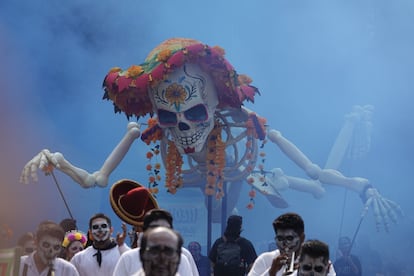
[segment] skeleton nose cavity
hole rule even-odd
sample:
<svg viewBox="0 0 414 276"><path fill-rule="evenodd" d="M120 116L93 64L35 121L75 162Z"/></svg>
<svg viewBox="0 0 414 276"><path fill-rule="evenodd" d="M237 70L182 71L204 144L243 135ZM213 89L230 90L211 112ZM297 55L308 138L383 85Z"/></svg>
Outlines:
<svg viewBox="0 0 414 276"><path fill-rule="evenodd" d="M189 130L190 128L191 127L187 124L182 122L181 121L178 125L179 130L182 131Z"/></svg>

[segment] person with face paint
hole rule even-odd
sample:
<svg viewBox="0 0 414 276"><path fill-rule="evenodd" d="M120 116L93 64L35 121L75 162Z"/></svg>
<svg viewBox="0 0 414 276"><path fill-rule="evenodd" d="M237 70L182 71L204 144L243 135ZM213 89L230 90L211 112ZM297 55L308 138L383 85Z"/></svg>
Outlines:
<svg viewBox="0 0 414 276"><path fill-rule="evenodd" d="M160 227L151 228L143 234L141 241L141 246L139 250L139 255L142 266L142 268L132 276L179 276L178 267L180 262L181 250L183 244L183 240L180 234L167 227L159 226Z"/></svg>
<svg viewBox="0 0 414 276"><path fill-rule="evenodd" d="M61 245L65 235L64 230L56 223L52 221L44 221L39 224L35 237L36 250L32 253L21 257L20 261L19 276L79 276L79 275L75 267L67 261L57 257L61 251Z"/></svg>
<svg viewBox="0 0 414 276"><path fill-rule="evenodd" d="M351 250L351 241L349 237L340 237L339 239L338 246L340 257L335 260L334 266L338 276L362 276L362 271L361 264L358 257L354 255L350 254Z"/></svg>
<svg viewBox="0 0 414 276"><path fill-rule="evenodd" d="M85 248L87 242L87 238L85 234L79 231L71 231L66 233L64 240L62 244L62 245L64 249L64 258L69 261L70 261L75 254L81 251Z"/></svg>
<svg viewBox="0 0 414 276"><path fill-rule="evenodd" d="M329 260L329 248L327 244L321 241L317 240L309 240L304 242L301 248L301 254L299 258L298 269L292 272L292 271L285 272L283 275L285 276L289 275L294 276L324 276L328 275L329 267L330 269L331 264Z"/></svg>
<svg viewBox="0 0 414 276"><path fill-rule="evenodd" d="M17 243L18 247L19 245L22 249L22 255L28 255L33 252L36 248L35 243L35 238L33 233L31 232L27 232L20 236Z"/></svg>
<svg viewBox="0 0 414 276"><path fill-rule="evenodd" d="M116 264L121 254L131 249L122 242L116 242L112 237L113 229L111 223L111 219L103 213L98 213L91 217L89 221L89 235L92 240L92 245L74 255L71 260L71 263L74 264L81 276L87 276L91 275L96 276L112 276Z"/></svg>
<svg viewBox="0 0 414 276"><path fill-rule="evenodd" d="M276 218L272 223L275 234L275 241L278 249L274 250L274 251L262 253L256 260L253 265L253 266L248 275L253 276L265 275L268 276L280 276L288 270L292 261L292 257L294 257L294 262L298 261L302 244L305 240L304 223L300 215L293 213L285 213ZM332 276L336 275L332 265L328 275Z"/></svg>
<svg viewBox="0 0 414 276"><path fill-rule="evenodd" d="M130 250L121 256L116 265L114 271L113 276L128 276L138 271L142 268L142 264L140 260L139 254L142 243L141 239L146 232L152 229L159 227L164 227L168 228L173 229L173 219L172 215L168 211L161 209L152 209L145 214L143 222L143 232L139 233L138 242L138 247ZM179 275L191 276L197 276L199 275L197 267L193 258L190 252L186 249L183 246L180 250L181 254L179 263L178 267L178 271Z"/></svg>

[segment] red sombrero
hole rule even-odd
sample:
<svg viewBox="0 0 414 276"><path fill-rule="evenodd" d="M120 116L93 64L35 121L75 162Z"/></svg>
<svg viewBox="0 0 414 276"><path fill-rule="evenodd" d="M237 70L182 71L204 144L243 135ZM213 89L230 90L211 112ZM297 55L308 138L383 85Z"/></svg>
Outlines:
<svg viewBox="0 0 414 276"><path fill-rule="evenodd" d="M193 39L178 38L174 38L165 41L150 52L143 64L130 66L126 71L118 67L111 69L104 79L103 85L105 93L103 98L113 101L115 108L115 112L123 112L128 116L144 116L148 114L153 115L153 108L149 97L148 90L149 86L154 86L165 78L170 72L186 63L193 63L199 65L202 69L210 74L215 84L218 94L219 103L217 107L222 108L230 107L239 108L242 104L244 100L254 101L254 95L259 92L256 87L250 86L251 80L247 75L238 75L230 63L224 57L224 50L217 46L211 47Z"/></svg>
<svg viewBox="0 0 414 276"><path fill-rule="evenodd" d="M159 207L157 201L147 188L136 182L131 180L124 179L119 181L112 185L110 192L110 203L114 211L118 216L122 220L129 224L138 226L142 226L144 216L148 211Z"/></svg>

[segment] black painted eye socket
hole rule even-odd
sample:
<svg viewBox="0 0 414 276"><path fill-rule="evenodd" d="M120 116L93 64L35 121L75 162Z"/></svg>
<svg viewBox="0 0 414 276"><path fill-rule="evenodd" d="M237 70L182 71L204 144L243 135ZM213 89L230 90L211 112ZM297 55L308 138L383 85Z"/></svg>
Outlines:
<svg viewBox="0 0 414 276"><path fill-rule="evenodd" d="M109 225L105 223L103 224L98 225L100 224L98 224L92 225L92 229L95 230L99 229L100 226L102 229L106 229L108 226Z"/></svg>
<svg viewBox="0 0 414 276"><path fill-rule="evenodd" d="M199 104L189 109L184 112L184 115L187 120L194 122L201 122L207 120L208 116L208 114L205 106L201 104Z"/></svg>
<svg viewBox="0 0 414 276"><path fill-rule="evenodd" d="M149 254L153 256L157 256L161 253L163 253L164 256L169 257L173 257L177 250L171 247L165 246L157 245L155 246L147 247L146 250Z"/></svg>
<svg viewBox="0 0 414 276"><path fill-rule="evenodd" d="M160 124L163 125L176 125L177 123L177 118L176 113L171 112L166 110L159 109L158 112L158 119Z"/></svg>
<svg viewBox="0 0 414 276"><path fill-rule="evenodd" d="M291 235L287 236L276 236L276 240L280 242L287 241L287 242L291 242L293 241L295 237Z"/></svg>
<svg viewBox="0 0 414 276"><path fill-rule="evenodd" d="M306 264L302 266L302 270L305 271L311 271L313 269L314 271L319 273L323 271L324 267L322 266L316 266L312 267L311 265Z"/></svg>

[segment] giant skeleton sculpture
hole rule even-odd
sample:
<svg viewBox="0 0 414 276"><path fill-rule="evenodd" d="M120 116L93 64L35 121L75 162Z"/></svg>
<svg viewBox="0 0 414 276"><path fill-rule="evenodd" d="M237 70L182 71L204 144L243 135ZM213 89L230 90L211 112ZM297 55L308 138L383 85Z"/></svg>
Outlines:
<svg viewBox="0 0 414 276"><path fill-rule="evenodd" d="M141 134L140 124L130 121L125 135L106 160L100 170L90 173L71 164L58 152L53 153L45 148L24 166L20 181L27 183L30 178L37 180L37 169L45 171L55 168L68 175L83 187L106 187L111 173L123 159L133 142L139 137L148 144L152 142L160 142L160 150L166 172L165 184L169 192L174 193L181 187L200 187L208 196L214 196L219 200L227 195L228 210L235 206L242 184L246 182L268 199L275 207L282 208L288 205L279 192L284 189L289 188L310 193L317 198L321 197L325 191L322 184L341 186L358 193L362 198L365 210L372 206L377 226L383 225L387 230L389 221L396 221L400 209L397 204L383 197L366 179L358 177L346 177L336 170L337 164L342 157L334 157L324 169L315 164L291 142L282 136L279 131L270 128L265 124L265 120L243 106L244 101L253 101L258 91L251 83L250 77L239 75L224 57L224 50L219 47L211 47L195 40L175 38L163 42L150 53L144 63L138 66L134 65L127 69L112 68L104 80L104 98L113 101L115 112L124 112L129 119L134 116L139 118L150 114L148 126ZM261 147L268 140L277 145L282 152L295 163L308 175L310 179L302 179L285 175L281 169L266 170L259 164ZM364 116L371 113L369 108L360 107L349 116L347 128L351 128ZM338 151L341 156L344 146Z"/></svg>

